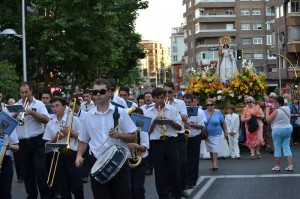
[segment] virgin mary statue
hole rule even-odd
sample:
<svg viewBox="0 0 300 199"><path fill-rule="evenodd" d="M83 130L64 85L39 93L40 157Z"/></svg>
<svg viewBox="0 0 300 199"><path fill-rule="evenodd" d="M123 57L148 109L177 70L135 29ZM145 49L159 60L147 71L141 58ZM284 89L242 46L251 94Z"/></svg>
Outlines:
<svg viewBox="0 0 300 199"><path fill-rule="evenodd" d="M217 70L219 74L219 76L223 83L225 83L229 81L233 78L235 73L238 71L237 68L235 57L234 57L232 49L229 48L229 44L225 43L227 44L223 44L220 55L218 68Z"/></svg>

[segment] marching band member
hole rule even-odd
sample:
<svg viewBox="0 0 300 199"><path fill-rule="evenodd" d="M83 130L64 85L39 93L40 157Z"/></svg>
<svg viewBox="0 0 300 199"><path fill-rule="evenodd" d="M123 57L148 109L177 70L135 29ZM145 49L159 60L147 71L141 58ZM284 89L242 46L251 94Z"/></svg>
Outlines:
<svg viewBox="0 0 300 199"><path fill-rule="evenodd" d="M83 111L87 112L95 107L95 105L92 99L92 96L89 90L85 90L83 94L83 97L84 101L81 105L81 110L83 110Z"/></svg>
<svg viewBox="0 0 300 199"><path fill-rule="evenodd" d="M121 86L119 89L119 96L125 100L127 104L128 108L134 107L138 107L138 105L134 102L129 100L129 87Z"/></svg>
<svg viewBox="0 0 300 199"><path fill-rule="evenodd" d="M23 170L24 179L27 196L29 198L38 198L38 189L42 198L50 198L50 192L46 182L47 178L47 174L45 154L45 141L42 139L45 127L44 124L48 123L49 119L49 115L47 110L44 104L40 101L36 99L32 96L32 89L27 82L22 82L19 86L19 93L21 98L16 104L23 105L27 98L28 106L25 111L24 125L18 125L16 128L16 132L18 136L19 142L21 162ZM17 112L14 116L15 117L19 116Z"/></svg>
<svg viewBox="0 0 300 199"><path fill-rule="evenodd" d="M71 193L73 193L76 199L80 199L84 198L83 189L82 177L82 173L81 168L75 167L74 163L76 159L76 154L78 142L78 135L81 130L81 124L78 118L72 115L70 108L70 113L65 114L65 110L67 104L65 99L53 98L51 101L52 106L55 117L47 124L43 138L46 141L52 143L60 142L65 143L68 135L71 122L72 118L73 117L72 128L70 132L70 144L71 154L65 154L61 152L58 160L56 181L59 186L59 190L61 194L63 199L72 199Z"/></svg>
<svg viewBox="0 0 300 199"><path fill-rule="evenodd" d="M112 94L111 97L111 103L116 106L126 109L128 108L127 104L125 100L114 93L116 90L117 86L116 82L114 78L108 78L107 80L110 84Z"/></svg>
<svg viewBox="0 0 300 199"><path fill-rule="evenodd" d="M185 190L186 190L186 174L187 154L187 145L184 133L184 124L187 120L187 111L186 106L183 100L178 99L174 98L175 94L175 86L173 82L166 82L163 87L163 89L167 92L166 99L166 103L176 108L179 112L181 116L182 120L181 126L182 126L181 130L176 133L178 133L178 137L177 141L178 145L178 152L180 164L181 185L182 190L187 194Z"/></svg>
<svg viewBox="0 0 300 199"><path fill-rule="evenodd" d="M44 90L41 95L41 100L45 105L49 104L48 105L52 103L50 103L51 97L51 92L48 90Z"/></svg>
<svg viewBox="0 0 300 199"><path fill-rule="evenodd" d="M150 133L150 147L152 151L155 174L155 181L157 192L160 198L169 198L169 194L168 185L170 185L174 194L175 198L188 197L186 194L181 191L180 172L180 165L177 150L178 152L177 139L178 136L177 131L181 131L182 125L181 127L182 120L178 110L172 106L165 103L166 91L161 88L155 88L152 92L153 100L154 98L155 105L149 108L144 114L146 116L152 118L152 122L149 133ZM164 114L165 119L172 120L170 125L158 125L154 122L156 118L161 120ZM160 138L162 133L166 135L168 139L161 140Z"/></svg>
<svg viewBox="0 0 300 199"><path fill-rule="evenodd" d="M118 144L127 148L126 143L131 143L135 141L136 134L135 136L136 127L126 111L121 108L117 108L109 102L112 96L112 92L108 81L100 78L94 82L92 93L96 103L96 107L88 112L88 115L83 125L85 127L79 135L79 142L76 161L76 166L82 166L84 153L88 143L95 160L101 156L99 155L114 144ZM132 198L130 187L130 172L127 160L119 171L111 180L106 183L102 184L92 177L91 178L91 186L94 198L118 199L122 198L123 199ZM113 129L115 125L113 116L117 109L117 118L119 125L118 130ZM104 143L103 147L99 148ZM110 139L107 139L109 135Z"/></svg>
<svg viewBox="0 0 300 199"><path fill-rule="evenodd" d="M12 185L13 173L13 169L12 158L11 160L12 153L17 152L19 149L18 143L19 143L17 135L15 129L14 130L10 136L9 139L9 143L7 147L6 148L5 154L1 165L0 176L0 198L3 199L11 199L12 197L11 193ZM4 139L7 138L7 135L4 135ZM2 112L2 105L0 105L1 106L0 108ZM1 152L1 147L0 150Z"/></svg>
<svg viewBox="0 0 300 199"><path fill-rule="evenodd" d="M187 179L187 189L193 189L195 186L197 182L198 178L199 165L200 147L201 140L200 138L200 134L201 130L204 126L204 122L206 122L206 117L204 112L202 109L198 109L198 111L197 116L189 116L186 123L185 122L186 127L190 130L190 134L188 138L187 147L187 161L188 163L186 167L187 175L186 173ZM185 94L183 99L187 107L188 106L193 106L193 100L194 96L190 94Z"/></svg>
<svg viewBox="0 0 300 199"><path fill-rule="evenodd" d="M89 147L88 147L84 155L84 157L85 161L83 162L82 169L83 183L87 183L88 182L88 178L90 170L91 161L91 157L89 153ZM78 117L78 118L82 125L84 124L84 120L86 119L88 113L82 110L81 109L81 104L77 97L76 99L76 102L74 112L75 110L75 116ZM84 126L81 127L84 128Z"/></svg>
<svg viewBox="0 0 300 199"><path fill-rule="evenodd" d="M145 102L144 99L144 95L142 94L138 96L137 99L137 103L138 107L139 107L143 106Z"/></svg>
<svg viewBox="0 0 300 199"><path fill-rule="evenodd" d="M137 154L142 153L142 160L140 164L136 167L130 169L131 177L131 188L133 195L133 199L145 199L145 190L144 185L147 166L147 160L149 145L149 137L148 132L142 131L142 129L138 135L137 133L137 142L139 143L128 143L127 145L129 149L129 150L133 151L135 150ZM132 113L140 114L143 115L143 113L142 109L138 108L136 108ZM130 152L128 155L129 160L133 158Z"/></svg>

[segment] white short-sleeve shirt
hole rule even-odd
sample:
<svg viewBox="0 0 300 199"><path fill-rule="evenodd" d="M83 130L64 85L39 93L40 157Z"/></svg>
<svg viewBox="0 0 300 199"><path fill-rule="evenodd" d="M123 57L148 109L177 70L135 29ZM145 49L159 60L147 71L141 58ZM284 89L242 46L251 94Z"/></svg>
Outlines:
<svg viewBox="0 0 300 199"><path fill-rule="evenodd" d="M43 134L45 127L46 126L42 123L38 121L30 115L26 115L24 119L24 124L23 126L19 126L19 124L16 128L16 132L19 140L21 139L25 139L38 136L38 135ZM33 101L29 104L28 108L32 109L36 109L36 113L37 112L46 116L49 118L50 118L49 114L44 104L40 101L34 98L33 97ZM22 102L22 100L20 100L15 104L18 104L23 105Z"/></svg>
<svg viewBox="0 0 300 199"><path fill-rule="evenodd" d="M102 144L108 138L110 129L114 129L114 123L113 114L115 110L115 105L109 104L108 110L103 113L98 111L96 107L88 112L86 119L83 123L84 128L78 139L83 142L88 143L93 154L96 158L107 149L112 145L116 144L122 147L128 151L127 143L124 142L119 139L109 138L107 142L99 149ZM118 129L119 132L127 134L136 132L136 127L134 123L131 119L127 112L123 108L118 108L118 112L120 116L117 123L121 123Z"/></svg>
<svg viewBox="0 0 300 199"><path fill-rule="evenodd" d="M169 104L176 108L179 112L181 114L188 116L187 111L186 105L185 104L183 100L178 99L174 98L174 100L172 104ZM181 131L176 131L179 133L184 133L184 125L182 121L181 125L182 127Z"/></svg>
<svg viewBox="0 0 300 199"><path fill-rule="evenodd" d="M144 146L144 148L145 146L147 150L142 154L142 158L144 158L148 156L149 142L149 136L148 132L142 131L140 131L140 145ZM131 153L129 153L127 154L128 158L132 158Z"/></svg>
<svg viewBox="0 0 300 199"><path fill-rule="evenodd" d="M43 139L48 141L52 139L60 129L61 127L65 126L70 127L71 117L68 118L68 122L66 122L67 118L67 114L65 114L60 122L57 118L56 115L52 120L47 123L44 135L43 134ZM72 130L80 134L80 133L82 130L82 126L78 118L77 117L73 117L72 126ZM78 139L76 138L70 137L70 147L73 151L77 151L78 143ZM66 143L67 136L66 136L63 138L57 142Z"/></svg>
<svg viewBox="0 0 300 199"><path fill-rule="evenodd" d="M165 113L165 117L181 125L182 124L182 120L178 110L174 107L167 104L165 104L165 106L163 110ZM151 106L144 114L146 116L152 118L152 122L150 123L153 123L155 119L160 113L156 110L155 106ZM153 132L150 135L150 140L160 140L161 132L161 130L160 125L155 125ZM177 136L178 131L177 131L170 125L166 125L166 136L173 137L177 137L178 135Z"/></svg>
<svg viewBox="0 0 300 199"><path fill-rule="evenodd" d="M206 122L206 117L204 111L200 109L198 109L198 111L197 116L192 116L188 117L187 122L192 122L199 125L204 126L204 122ZM192 127L189 127L189 129L191 133L189 136L190 137L194 137L200 134L201 130L200 129L196 129Z"/></svg>
<svg viewBox="0 0 300 199"><path fill-rule="evenodd" d="M9 139L9 143L13 145L14 144L18 144L19 142L16 132L16 129L14 129L10 136L6 135L4 136L5 140L7 138ZM5 155L8 155L10 156L14 153L10 150L6 150Z"/></svg>

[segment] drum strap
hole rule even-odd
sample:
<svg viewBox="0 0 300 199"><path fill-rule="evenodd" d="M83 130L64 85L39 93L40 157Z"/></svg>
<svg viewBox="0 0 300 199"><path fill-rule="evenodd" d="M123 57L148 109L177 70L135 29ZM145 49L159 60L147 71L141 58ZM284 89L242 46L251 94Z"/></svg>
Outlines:
<svg viewBox="0 0 300 199"><path fill-rule="evenodd" d="M115 110L113 114L114 124L114 128L116 128L118 124L118 119L120 118L120 114L118 112L118 108L119 107L115 106Z"/></svg>

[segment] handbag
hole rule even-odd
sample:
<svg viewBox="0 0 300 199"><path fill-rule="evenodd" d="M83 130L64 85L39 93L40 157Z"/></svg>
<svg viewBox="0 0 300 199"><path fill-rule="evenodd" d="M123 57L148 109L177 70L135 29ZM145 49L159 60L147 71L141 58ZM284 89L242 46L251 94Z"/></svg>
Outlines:
<svg viewBox="0 0 300 199"><path fill-rule="evenodd" d="M257 120L255 116L253 115L252 115L247 124L248 124L248 131L251 133L255 132L259 127L258 121Z"/></svg>
<svg viewBox="0 0 300 199"><path fill-rule="evenodd" d="M204 128L201 130L201 132L200 136L201 140L204 140L208 138L208 132L206 127L208 126L210 119L212 116L214 112L214 110L208 121Z"/></svg>

